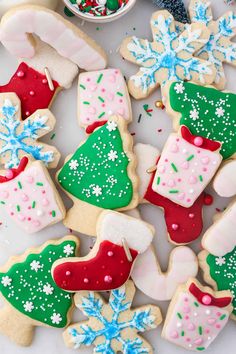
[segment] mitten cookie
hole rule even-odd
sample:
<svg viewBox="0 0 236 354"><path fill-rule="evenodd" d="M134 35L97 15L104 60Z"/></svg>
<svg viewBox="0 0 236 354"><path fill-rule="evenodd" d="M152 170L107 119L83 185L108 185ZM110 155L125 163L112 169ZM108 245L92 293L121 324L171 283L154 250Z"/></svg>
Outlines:
<svg viewBox="0 0 236 354"><path fill-rule="evenodd" d="M236 291L235 289L236 275L235 271L236 267L236 246L232 251L220 257L212 255L205 250L199 253L198 257L199 259L199 264L203 272L203 276L205 281L212 286L216 290L230 290L233 298L232 303L233 307L233 311L231 317L234 320L236 320Z"/></svg>
<svg viewBox="0 0 236 354"><path fill-rule="evenodd" d="M220 152L224 159L232 157L236 151L236 131L235 127L236 123L236 116L235 109L236 95L232 93L218 91L216 88L199 86L193 83L181 82L173 83L163 91L163 95L168 97L165 103L167 111L173 119L174 130L178 130L180 125L184 125L189 128L192 134L216 141L220 142L222 145Z"/></svg>
<svg viewBox="0 0 236 354"><path fill-rule="evenodd" d="M137 288L141 290L143 293L152 298L159 301L164 301L169 300L173 297L174 293L179 285L186 282L191 277L195 277L198 272L198 262L195 254L189 247L181 246L173 249L170 255L168 270L163 273L159 264L153 247L149 247L145 252L138 257L131 274L131 276Z"/></svg>
<svg viewBox="0 0 236 354"><path fill-rule="evenodd" d="M175 22L173 16L166 10L156 12L152 15L151 22L151 27L153 35L153 43L147 40L139 39L135 37L129 37L124 39L121 45L120 52L124 58L142 67L138 73L130 78L128 83L129 91L134 98L139 99L149 96L159 85L165 85L168 81L175 80L191 80L198 83L205 84L209 84L213 82L215 77L215 69L213 63L194 57L194 54L208 42L210 33L206 26L202 24L192 24L180 35L176 29Z"/></svg>
<svg viewBox="0 0 236 354"><path fill-rule="evenodd" d="M217 88L222 90L225 86L226 80L223 66L223 62L236 66L236 45L231 41L236 34L236 12L230 11L219 17L217 21L213 21L213 16L211 2L207 0L190 0L189 13L191 22L196 23L205 24L211 34L208 42L196 54L196 56L209 61L214 64L216 71L216 76L214 82Z"/></svg>
<svg viewBox="0 0 236 354"><path fill-rule="evenodd" d="M96 129L90 134L85 142L81 144L75 153L67 159L64 165L57 175L58 183L74 202L73 208L68 211L63 224L72 229L92 236L96 236L96 221L101 212L105 209L111 209L126 210L135 208L138 204L137 183L137 177L135 173L136 161L132 151L132 139L127 130L127 122L121 117L113 116L100 127Z"/></svg>
<svg viewBox="0 0 236 354"><path fill-rule="evenodd" d="M188 350L201 351L205 350L216 338L223 329L227 322L232 311L232 304L231 306L232 296L230 291L213 292L209 287L204 287L195 279L190 278L186 284L179 287L176 292L169 306L166 319L164 325L162 336L169 341Z"/></svg>
<svg viewBox="0 0 236 354"><path fill-rule="evenodd" d="M193 205L194 203L210 182L217 170L221 162L222 158L219 152L221 145L220 143L198 136L192 135L186 126L182 126L179 134L172 133L167 140L157 164L157 169L152 186L153 190L158 193L174 202L187 208Z"/></svg>
<svg viewBox="0 0 236 354"><path fill-rule="evenodd" d="M78 119L81 126L85 128L95 122L98 122L103 120L107 120L113 115L120 115L129 123L132 119L131 105L129 95L123 75L119 69L107 69L99 71L82 73L79 75L78 90Z"/></svg>
<svg viewBox="0 0 236 354"><path fill-rule="evenodd" d="M30 160L26 157L23 157L20 162L18 168L6 171L0 171L0 204L6 211L10 218L21 228L28 233L35 233L50 225L54 224L62 220L65 215L65 209L59 194L56 189L46 168L41 161L34 161Z"/></svg>
<svg viewBox="0 0 236 354"><path fill-rule="evenodd" d="M5 305L0 311L0 331L6 335L12 340L20 345L27 346L31 344L34 332L34 327L39 326L48 326L58 328L66 327L70 321L71 315L71 311L73 304L71 295L58 288L51 277L51 268L54 261L60 258L76 255L76 250L79 244L78 238L71 236L67 236L59 240L52 240L47 242L40 247L34 249L30 249L22 255L10 258L8 262L0 271L0 290L5 301Z"/></svg>
<svg viewBox="0 0 236 354"><path fill-rule="evenodd" d="M152 354L153 350L148 342L138 334L157 327L162 321L161 313L158 307L153 305L145 305L141 307L132 309L130 308L135 294L135 288L132 281L128 281L124 286L111 292L108 304L98 293L84 291L78 292L75 296L75 304L89 319L85 321L71 325L65 331L63 335L65 343L68 347L77 349L83 346L95 346L94 351L102 353L114 353L118 352L127 353L148 353Z"/></svg>
<svg viewBox="0 0 236 354"><path fill-rule="evenodd" d="M48 168L55 168L57 165L60 158L60 153L55 147L42 143L37 142L39 138L49 133L55 127L55 118L49 110L38 110L26 120L22 122L20 99L13 93L9 93L5 94L0 94L0 167L2 164L6 168L14 168L18 167L21 158L26 154L33 157L34 159L42 161Z"/></svg>

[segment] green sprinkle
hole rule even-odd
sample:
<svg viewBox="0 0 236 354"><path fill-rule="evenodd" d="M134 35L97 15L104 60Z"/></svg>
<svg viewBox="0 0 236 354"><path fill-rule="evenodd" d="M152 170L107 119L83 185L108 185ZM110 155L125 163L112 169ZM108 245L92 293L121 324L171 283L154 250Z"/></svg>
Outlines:
<svg viewBox="0 0 236 354"><path fill-rule="evenodd" d="M35 208L36 204L35 200L34 202L33 200L32 206L33 210Z"/></svg>
<svg viewBox="0 0 236 354"><path fill-rule="evenodd" d="M54 209L51 213L52 217L55 217L56 215L56 213Z"/></svg>
<svg viewBox="0 0 236 354"><path fill-rule="evenodd" d="M18 205L17 204L16 208L19 213L20 211L20 206Z"/></svg>
<svg viewBox="0 0 236 354"><path fill-rule="evenodd" d="M50 138L52 140L55 138L56 134L54 132Z"/></svg>
<svg viewBox="0 0 236 354"><path fill-rule="evenodd" d="M199 335L202 335L202 326L199 326L198 329Z"/></svg>
<svg viewBox="0 0 236 354"><path fill-rule="evenodd" d="M183 330L181 333L182 338L185 334L185 332Z"/></svg>
<svg viewBox="0 0 236 354"><path fill-rule="evenodd" d="M197 347L196 349L199 351L201 351L205 350L205 347Z"/></svg>
<svg viewBox="0 0 236 354"><path fill-rule="evenodd" d="M43 183L39 182L37 182L36 185L39 186L43 186Z"/></svg>
<svg viewBox="0 0 236 354"><path fill-rule="evenodd" d="M170 190L169 193L174 194L179 193L179 191L177 190Z"/></svg>
<svg viewBox="0 0 236 354"><path fill-rule="evenodd" d="M182 316L178 311L177 316L180 318L178 319L182 319Z"/></svg>
<svg viewBox="0 0 236 354"><path fill-rule="evenodd" d="M83 104L88 105L90 105L90 102L86 101L84 101Z"/></svg>
<svg viewBox="0 0 236 354"><path fill-rule="evenodd" d="M175 164L173 163L171 163L171 165L174 171L177 172L178 172L178 170Z"/></svg>
<svg viewBox="0 0 236 354"><path fill-rule="evenodd" d="M160 183L160 177L158 177L157 180L157 185L161 184Z"/></svg>
<svg viewBox="0 0 236 354"><path fill-rule="evenodd" d="M222 316L221 315L219 319L222 320L227 316L224 314Z"/></svg>
<svg viewBox="0 0 236 354"><path fill-rule="evenodd" d="M5 205L5 202L4 201L0 201L1 204Z"/></svg>
<svg viewBox="0 0 236 354"><path fill-rule="evenodd" d="M117 92L117 95L121 96L122 98L123 96L123 94L121 92Z"/></svg>
<svg viewBox="0 0 236 354"><path fill-rule="evenodd" d="M199 304L196 302L194 302L194 305L197 307L199 307Z"/></svg>
<svg viewBox="0 0 236 354"><path fill-rule="evenodd" d="M194 155L190 155L187 159L187 161L189 161L193 159L194 157Z"/></svg>
<svg viewBox="0 0 236 354"><path fill-rule="evenodd" d="M100 83L102 79L103 75L102 73L101 73L98 78L97 83Z"/></svg>
<svg viewBox="0 0 236 354"><path fill-rule="evenodd" d="M101 102L105 102L103 98L100 96L98 96L98 98Z"/></svg>
<svg viewBox="0 0 236 354"><path fill-rule="evenodd" d="M97 117L100 118L105 115L105 112L103 112Z"/></svg>
<svg viewBox="0 0 236 354"><path fill-rule="evenodd" d="M204 181L203 180L203 178L201 174L199 177L200 182Z"/></svg>
<svg viewBox="0 0 236 354"><path fill-rule="evenodd" d="M83 89L85 90L86 88L84 85L80 84L79 86Z"/></svg>
<svg viewBox="0 0 236 354"><path fill-rule="evenodd" d="M18 181L18 185L20 189L22 189L22 185L20 181Z"/></svg>

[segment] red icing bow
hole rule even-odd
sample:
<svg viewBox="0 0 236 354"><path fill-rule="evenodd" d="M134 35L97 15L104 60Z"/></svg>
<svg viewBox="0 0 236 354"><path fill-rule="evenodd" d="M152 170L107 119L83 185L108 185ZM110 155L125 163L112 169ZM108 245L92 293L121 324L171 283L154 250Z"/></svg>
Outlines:
<svg viewBox="0 0 236 354"><path fill-rule="evenodd" d="M87 134L91 134L95 131L94 130L106 124L107 122L107 120L103 120L101 121L96 121L90 125L88 127L87 125L86 132Z"/></svg>
<svg viewBox="0 0 236 354"><path fill-rule="evenodd" d="M231 297L225 297L217 298L208 293L200 291L202 290L198 288L195 283L191 283L190 287L189 285L189 290L192 295L197 299L200 304L207 306L214 306L222 308L227 306L231 303L232 299Z"/></svg>
<svg viewBox="0 0 236 354"><path fill-rule="evenodd" d="M201 136L196 136L191 133L189 129L185 126L181 126L181 134L183 138L184 139L191 144L197 146L197 147L212 151L215 151L221 148L221 143L216 141L211 140Z"/></svg>
<svg viewBox="0 0 236 354"><path fill-rule="evenodd" d="M15 178L21 173L24 171L28 163L28 159L27 157L23 157L20 162L18 168L14 169L10 169L8 170L6 175L5 176L1 176L0 174L0 183L4 183L14 179Z"/></svg>

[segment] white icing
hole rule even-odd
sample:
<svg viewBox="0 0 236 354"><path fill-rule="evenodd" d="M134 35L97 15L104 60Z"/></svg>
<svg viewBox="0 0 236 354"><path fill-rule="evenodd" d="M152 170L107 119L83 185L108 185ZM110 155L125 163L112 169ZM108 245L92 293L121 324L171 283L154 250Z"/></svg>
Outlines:
<svg viewBox="0 0 236 354"><path fill-rule="evenodd" d="M236 160L232 160L224 165L218 172L213 182L213 187L217 194L223 197L231 197L235 195L236 195Z"/></svg>
<svg viewBox="0 0 236 354"><path fill-rule="evenodd" d="M153 248L149 247L146 252L139 256L136 261L132 271L131 276L136 286L144 293L148 296L156 300L163 301L171 299L178 286L179 285L186 282L190 277L196 277L198 270L198 262L195 253L189 248L185 246L176 247L171 253L167 273L162 273Z"/></svg>
<svg viewBox="0 0 236 354"><path fill-rule="evenodd" d="M236 199L226 210L206 232L202 240L202 244L205 249L212 254L219 257L224 255L232 251L236 245L236 232L235 234L236 226Z"/></svg>
<svg viewBox="0 0 236 354"><path fill-rule="evenodd" d="M50 45L61 55L67 58L76 64L81 68L87 70L95 70L105 68L106 64L105 54L102 53L102 49L94 42L75 26L65 20L58 14L44 8L30 6L28 7L19 8L2 18L0 30L0 38L4 46L14 55L18 57L31 58L35 55L35 50L34 46L30 40L28 34L35 34L40 37L41 40L44 41Z"/></svg>
<svg viewBox="0 0 236 354"><path fill-rule="evenodd" d="M124 237L129 247L130 248L135 250L139 253L143 253L149 247L151 243L153 238L154 232L153 228L148 224L141 220L116 212L110 211L106 211L101 214L97 226L97 233L101 240L108 240L113 243L118 245L122 245L122 240Z"/></svg>
<svg viewBox="0 0 236 354"><path fill-rule="evenodd" d="M157 160L160 154L159 150L153 146L146 144L139 143L134 146L134 152L137 158L138 162L136 170L140 180L139 187L139 194L140 198L143 198L147 190L147 188L149 184L151 176L151 174L147 173L147 170L152 167L156 165Z"/></svg>

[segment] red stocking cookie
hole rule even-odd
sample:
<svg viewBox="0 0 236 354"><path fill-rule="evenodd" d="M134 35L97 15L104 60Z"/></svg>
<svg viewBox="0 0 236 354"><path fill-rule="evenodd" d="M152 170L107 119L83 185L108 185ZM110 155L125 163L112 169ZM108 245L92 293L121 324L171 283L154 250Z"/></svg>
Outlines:
<svg viewBox="0 0 236 354"><path fill-rule="evenodd" d="M150 225L138 219L119 213L112 211L104 211L101 215L97 224L97 241L92 251L86 257L74 259L64 259L60 260L53 265L52 273L54 280L59 287L68 291L78 291L82 290L101 291L116 289L124 284L129 277L132 267L137 256L145 251L150 246L153 236L154 230Z"/></svg>

